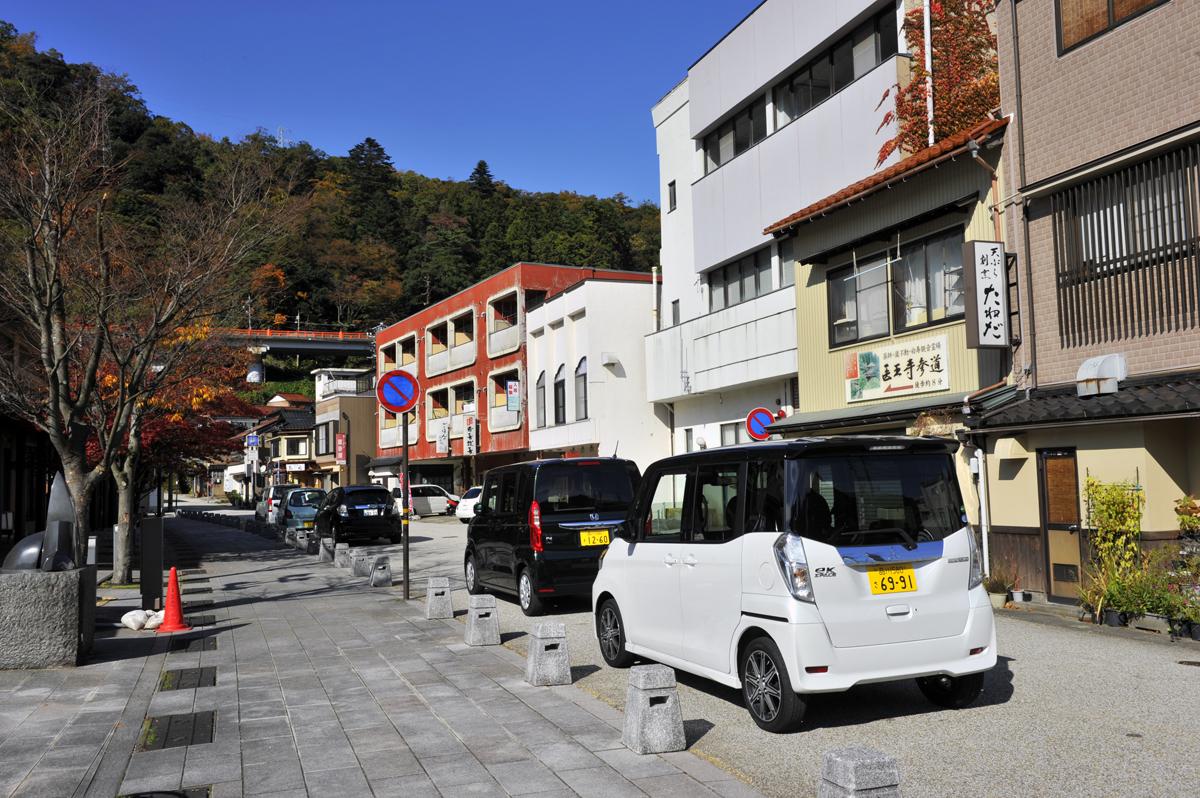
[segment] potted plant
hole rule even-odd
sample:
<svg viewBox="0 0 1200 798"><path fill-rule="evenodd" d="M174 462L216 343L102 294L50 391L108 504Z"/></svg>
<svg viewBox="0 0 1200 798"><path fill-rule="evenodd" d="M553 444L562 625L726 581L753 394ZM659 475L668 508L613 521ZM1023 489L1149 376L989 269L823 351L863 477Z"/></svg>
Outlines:
<svg viewBox="0 0 1200 798"><path fill-rule="evenodd" d="M1017 578L1006 561L993 567L990 573L983 579L983 585L989 596L993 609L1002 609L1009 599L1009 593L1015 586Z"/></svg>

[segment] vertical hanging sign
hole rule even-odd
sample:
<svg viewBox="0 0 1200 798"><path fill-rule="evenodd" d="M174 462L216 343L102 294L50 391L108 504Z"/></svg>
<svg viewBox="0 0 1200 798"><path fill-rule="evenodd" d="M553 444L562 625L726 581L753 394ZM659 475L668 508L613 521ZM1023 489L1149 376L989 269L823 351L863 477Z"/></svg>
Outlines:
<svg viewBox="0 0 1200 798"><path fill-rule="evenodd" d="M1008 293L1005 250L1002 242L986 241L966 241L963 246L963 256L967 321L966 335L968 348L1008 348L1010 344Z"/></svg>
<svg viewBox="0 0 1200 798"><path fill-rule="evenodd" d="M346 433L335 433L335 464L340 465L347 465L347 456Z"/></svg>

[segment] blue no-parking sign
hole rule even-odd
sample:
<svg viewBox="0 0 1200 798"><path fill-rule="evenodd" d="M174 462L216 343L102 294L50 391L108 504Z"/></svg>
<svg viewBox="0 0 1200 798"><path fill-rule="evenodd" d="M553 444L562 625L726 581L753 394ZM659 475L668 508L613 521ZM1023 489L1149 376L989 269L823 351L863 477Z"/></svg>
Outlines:
<svg viewBox="0 0 1200 798"><path fill-rule="evenodd" d="M417 379L407 372L402 370L393 370L382 375L377 382L377 397L380 404L389 411L399 414L406 413L416 406L420 395L420 387Z"/></svg>
<svg viewBox="0 0 1200 798"><path fill-rule="evenodd" d="M767 431L769 426L775 421L774 414L768 409L764 407L759 407L754 409L747 415L745 425L750 438L756 441L763 441L770 437L771 433Z"/></svg>

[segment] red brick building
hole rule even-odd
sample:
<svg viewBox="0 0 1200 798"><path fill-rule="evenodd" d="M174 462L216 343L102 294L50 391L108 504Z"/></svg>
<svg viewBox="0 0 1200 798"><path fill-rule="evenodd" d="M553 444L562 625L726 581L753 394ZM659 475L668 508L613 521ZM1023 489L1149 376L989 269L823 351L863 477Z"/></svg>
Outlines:
<svg viewBox="0 0 1200 798"><path fill-rule="evenodd" d="M526 355L524 345L524 313L548 298L584 280L652 278L646 274L542 264L518 263L379 332L376 336L376 376L400 367L419 379L423 392L417 409L409 415L410 470L414 484L433 483L456 492L476 483L486 469L529 458L526 398ZM370 476L392 488L398 485L401 453L401 421L396 415L378 407L377 455L370 465ZM465 448L473 423L477 441L476 454L468 455ZM514 383L516 409L509 409L509 383Z"/></svg>

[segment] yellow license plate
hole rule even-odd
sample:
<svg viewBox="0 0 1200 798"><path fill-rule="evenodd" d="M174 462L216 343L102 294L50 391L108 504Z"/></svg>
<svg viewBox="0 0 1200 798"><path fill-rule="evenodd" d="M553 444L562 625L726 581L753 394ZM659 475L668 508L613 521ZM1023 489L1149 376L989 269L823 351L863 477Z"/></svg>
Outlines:
<svg viewBox="0 0 1200 798"><path fill-rule="evenodd" d="M608 530L602 530L598 531L580 531L580 545L585 547L607 545L610 543L610 534Z"/></svg>
<svg viewBox="0 0 1200 798"><path fill-rule="evenodd" d="M314 522L310 521L305 521L307 522L303 522L302 526L306 529L310 529L314 527Z"/></svg>
<svg viewBox="0 0 1200 798"><path fill-rule="evenodd" d="M872 568L868 572L872 594L887 594L913 592L917 590L914 569L909 567L890 568Z"/></svg>

